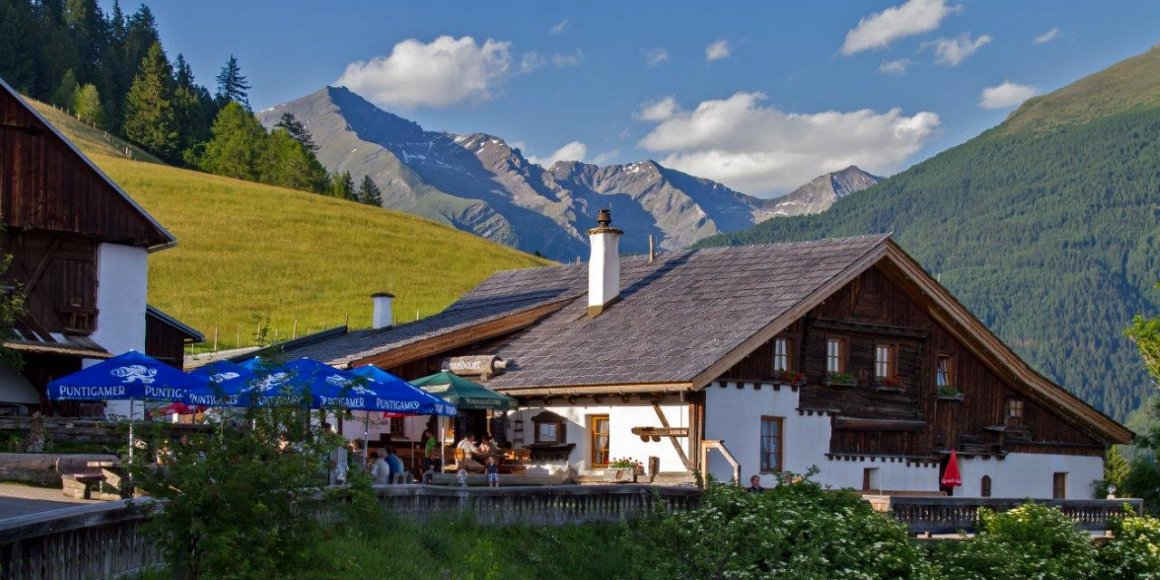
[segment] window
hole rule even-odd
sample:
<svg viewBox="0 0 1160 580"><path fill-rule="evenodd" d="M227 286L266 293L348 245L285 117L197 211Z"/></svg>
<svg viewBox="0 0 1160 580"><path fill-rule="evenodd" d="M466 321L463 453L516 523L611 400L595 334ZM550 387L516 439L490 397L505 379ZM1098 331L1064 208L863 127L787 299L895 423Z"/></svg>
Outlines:
<svg viewBox="0 0 1160 580"><path fill-rule="evenodd" d="M791 365L792 354L791 351L791 341L787 338L775 338L774 343L773 372L779 372L792 370Z"/></svg>
<svg viewBox="0 0 1160 580"><path fill-rule="evenodd" d="M1020 399L1008 399L1007 404L1007 410L1006 423L1012 425L1017 425L1022 423L1023 415L1023 401Z"/></svg>
<svg viewBox="0 0 1160 580"><path fill-rule="evenodd" d="M609 459L610 423L608 415L594 415L589 417L590 449L590 461L591 467L607 467L609 464Z"/></svg>
<svg viewBox="0 0 1160 580"><path fill-rule="evenodd" d="M954 361L952 355L940 355L937 356L936 367L936 387L942 388L947 387L956 386L954 375Z"/></svg>
<svg viewBox="0 0 1160 580"><path fill-rule="evenodd" d="M1058 472L1053 474L1053 499L1066 499L1066 486L1067 472Z"/></svg>
<svg viewBox="0 0 1160 580"><path fill-rule="evenodd" d="M893 345L876 345L875 352L875 378L887 378L897 376L897 347Z"/></svg>
<svg viewBox="0 0 1160 580"><path fill-rule="evenodd" d="M846 365L846 344L844 339L829 338L827 344L826 369L828 373L845 373Z"/></svg>
<svg viewBox="0 0 1160 580"><path fill-rule="evenodd" d="M991 497L992 492L991 491L992 481L990 476L986 475L982 477L980 489L981 489L980 497Z"/></svg>
<svg viewBox="0 0 1160 580"><path fill-rule="evenodd" d="M862 491L868 491L878 489L877 482L877 476L878 468L864 468L863 473Z"/></svg>
<svg viewBox="0 0 1160 580"><path fill-rule="evenodd" d="M566 419L562 416L549 411L542 411L531 418L533 425L533 441L537 444L561 444L566 443Z"/></svg>
<svg viewBox="0 0 1160 580"><path fill-rule="evenodd" d="M761 420L761 439L760 443L761 455L761 472L766 473L780 472L782 468L782 436L783 418L763 416Z"/></svg>
<svg viewBox="0 0 1160 580"><path fill-rule="evenodd" d="M389 420L389 433L393 436L400 437L404 436L404 422L402 417L391 417Z"/></svg>

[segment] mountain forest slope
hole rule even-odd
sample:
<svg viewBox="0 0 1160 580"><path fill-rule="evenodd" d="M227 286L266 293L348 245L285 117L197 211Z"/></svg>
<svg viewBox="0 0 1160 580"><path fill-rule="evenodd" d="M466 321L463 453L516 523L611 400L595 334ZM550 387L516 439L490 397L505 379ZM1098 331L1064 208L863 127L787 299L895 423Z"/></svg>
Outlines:
<svg viewBox="0 0 1160 580"><path fill-rule="evenodd" d="M217 330L220 347L252 344L260 321L271 338L282 339L340 325L349 317L351 327L370 326L372 293L383 290L396 294L395 313L400 321L435 313L497 270L547 265L547 261L414 216L329 197L111 156L125 153L125 143L110 141L72 117L57 112L49 118L104 171L179 239L177 247L150 254L149 302L202 331L211 342ZM42 112L51 107L35 103Z"/></svg>
<svg viewBox="0 0 1160 580"><path fill-rule="evenodd" d="M1151 393L1151 386L1136 351L1122 333L1133 315L1160 311L1160 293L1153 286L1160 277L1160 139L1160 50L1153 50L1048 95L1029 101L1003 124L857 194L841 199L826 214L773 219L747 231L706 239L702 245L763 243L894 231L895 239L996 333L1041 372L1121 421Z"/></svg>

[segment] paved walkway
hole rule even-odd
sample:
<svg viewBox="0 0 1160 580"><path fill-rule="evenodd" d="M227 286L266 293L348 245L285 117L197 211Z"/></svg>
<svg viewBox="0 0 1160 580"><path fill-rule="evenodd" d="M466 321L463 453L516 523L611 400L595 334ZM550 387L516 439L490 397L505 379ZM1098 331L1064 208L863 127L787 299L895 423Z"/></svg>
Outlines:
<svg viewBox="0 0 1160 580"><path fill-rule="evenodd" d="M103 503L98 500L90 500L76 499L65 496L62 490L57 488L46 488L7 483L0 483L0 522L7 518L71 507L81 504Z"/></svg>

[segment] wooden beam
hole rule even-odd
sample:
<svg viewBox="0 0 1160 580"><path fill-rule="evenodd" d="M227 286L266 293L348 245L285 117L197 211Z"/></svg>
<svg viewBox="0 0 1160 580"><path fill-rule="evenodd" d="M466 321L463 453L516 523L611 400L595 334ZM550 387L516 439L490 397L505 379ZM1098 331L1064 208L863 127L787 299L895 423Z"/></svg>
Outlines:
<svg viewBox="0 0 1160 580"><path fill-rule="evenodd" d="M692 383L682 383L663 383L624 385L584 385L549 387L490 387L499 392L508 396L524 398L539 397L589 396L603 394L620 396L624 401L628 402L627 396L649 394L658 396L675 395L683 391L693 390Z"/></svg>
<svg viewBox="0 0 1160 580"><path fill-rule="evenodd" d="M916 339L917 340L925 339L928 333L922 329L895 326L863 322L858 322L817 318L812 322L816 328L843 331L847 332Z"/></svg>
<svg viewBox="0 0 1160 580"><path fill-rule="evenodd" d="M900 420L878 419L839 416L834 418L834 426L836 429L859 430L886 431L921 431L926 425L926 421L916 420Z"/></svg>
<svg viewBox="0 0 1160 580"><path fill-rule="evenodd" d="M692 470L692 466L684 450L676 436L669 435L668 438L674 447L686 470ZM666 430L671 428L663 411L657 402L653 401L652 405L662 425Z"/></svg>
<svg viewBox="0 0 1160 580"><path fill-rule="evenodd" d="M352 361L346 366L349 368L370 365L386 369L406 364L426 357L439 355L451 349L466 346L477 342L511 333L530 326L543 317L559 310L576 298L567 298L511 314L502 318L450 331L431 338L422 340Z"/></svg>
<svg viewBox="0 0 1160 580"><path fill-rule="evenodd" d="M62 235L55 236L46 252L22 289L22 296L27 299L54 257L56 252L60 247L63 241Z"/></svg>

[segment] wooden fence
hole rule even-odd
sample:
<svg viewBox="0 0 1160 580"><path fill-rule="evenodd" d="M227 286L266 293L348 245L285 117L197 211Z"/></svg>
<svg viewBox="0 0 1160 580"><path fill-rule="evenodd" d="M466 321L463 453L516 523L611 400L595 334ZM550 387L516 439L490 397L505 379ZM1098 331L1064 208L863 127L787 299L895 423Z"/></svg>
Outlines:
<svg viewBox="0 0 1160 580"><path fill-rule="evenodd" d="M465 516L485 525L525 524L530 525L556 525L622 521L632 519L661 510L665 512L685 511L699 505L701 491L694 488L659 487L634 484L617 485L563 485L496 488L458 488L412 485L379 487L380 500L392 511L402 516L419 519L443 516L460 517Z"/></svg>
<svg viewBox="0 0 1160 580"><path fill-rule="evenodd" d="M0 577L4 580L17 579L70 578L102 578L127 574L159 565L162 560L152 541L140 531L146 515L140 505L151 500L139 499L73 507L6 519L0 525Z"/></svg>
<svg viewBox="0 0 1160 580"><path fill-rule="evenodd" d="M979 508L985 507L994 511L1007 511L1029 501L1058 508L1083 530L1092 531L1108 530L1109 517L1123 514L1125 505L1137 514L1142 514L1143 504L1141 499L1085 500L1038 500L995 498L907 497L891 496L886 506L898 521L907 525L911 534L952 534L960 531L972 533L977 530Z"/></svg>

